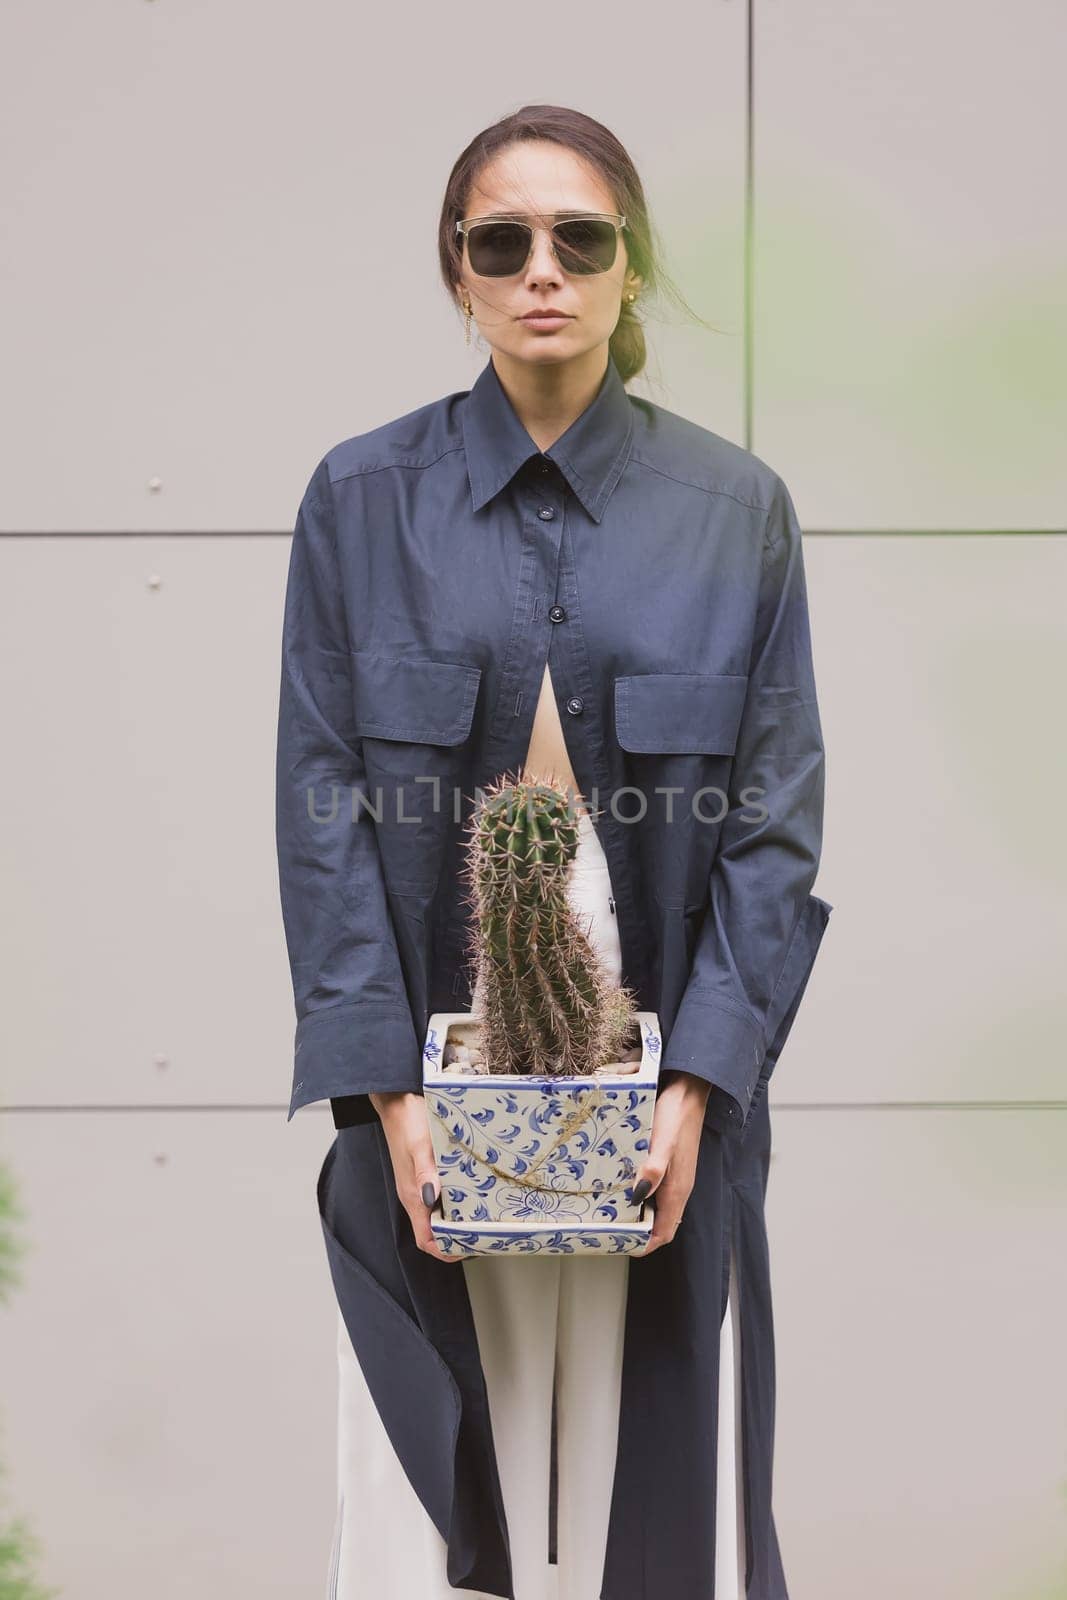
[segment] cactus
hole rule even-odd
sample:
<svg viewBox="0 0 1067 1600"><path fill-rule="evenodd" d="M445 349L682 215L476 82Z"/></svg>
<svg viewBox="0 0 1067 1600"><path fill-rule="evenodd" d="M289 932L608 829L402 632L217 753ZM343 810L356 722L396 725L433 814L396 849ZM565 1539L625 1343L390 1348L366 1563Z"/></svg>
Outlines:
<svg viewBox="0 0 1067 1600"><path fill-rule="evenodd" d="M464 871L468 907L474 911L467 956L483 989L481 1047L489 1072L567 1077L589 1075L618 1056L631 1039L636 1001L631 991L613 982L579 923L567 894L568 869L576 854L579 836L577 813L553 778L536 782L523 772L515 783L501 777L485 793L470 820Z"/></svg>

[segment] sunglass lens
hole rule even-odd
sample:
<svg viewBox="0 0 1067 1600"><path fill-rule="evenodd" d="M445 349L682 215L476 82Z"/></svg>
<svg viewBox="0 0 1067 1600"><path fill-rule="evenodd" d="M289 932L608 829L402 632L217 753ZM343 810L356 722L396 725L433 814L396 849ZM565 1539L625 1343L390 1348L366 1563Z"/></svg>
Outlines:
<svg viewBox="0 0 1067 1600"><path fill-rule="evenodd" d="M617 248L617 230L613 224L598 219L574 219L556 224L554 231L560 262L566 271L577 274L602 272L611 268L615 261Z"/></svg>
<svg viewBox="0 0 1067 1600"><path fill-rule="evenodd" d="M529 228L521 224L503 222L482 224L469 230L467 236L470 264L473 271L481 276L507 276L515 274L521 270L529 254L531 236Z"/></svg>

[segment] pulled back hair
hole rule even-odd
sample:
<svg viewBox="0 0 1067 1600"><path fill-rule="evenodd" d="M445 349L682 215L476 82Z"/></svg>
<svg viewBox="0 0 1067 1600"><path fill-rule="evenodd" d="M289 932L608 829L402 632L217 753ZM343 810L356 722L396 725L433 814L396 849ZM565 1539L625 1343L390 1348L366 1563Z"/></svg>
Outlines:
<svg viewBox="0 0 1067 1600"><path fill-rule="evenodd" d="M660 264L660 254L640 178L627 150L606 126L577 110L553 105L527 105L495 122L473 138L455 162L447 183L439 222L438 245L441 274L445 285L455 305L455 290L462 280L463 242L454 225L466 215L469 196L482 171L500 152L515 143L531 140L553 141L574 153L596 170L614 197L616 211L627 219L622 232L630 268L642 277L641 300L666 286L674 299L686 304ZM625 384L645 367L647 354L643 323L630 303L623 300L619 321L609 341L610 354Z"/></svg>

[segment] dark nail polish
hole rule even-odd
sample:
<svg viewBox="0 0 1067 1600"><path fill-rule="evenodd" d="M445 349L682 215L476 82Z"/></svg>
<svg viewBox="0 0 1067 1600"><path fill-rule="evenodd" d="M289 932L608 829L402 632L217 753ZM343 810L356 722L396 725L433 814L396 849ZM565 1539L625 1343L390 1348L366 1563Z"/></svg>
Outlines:
<svg viewBox="0 0 1067 1600"><path fill-rule="evenodd" d="M648 1195L652 1186L650 1180L643 1177L634 1188L633 1193L633 1197L634 1203L641 1203Z"/></svg>
<svg viewBox="0 0 1067 1600"><path fill-rule="evenodd" d="M425 1181L421 1190L423 1202L428 1208L432 1208L435 1202L436 1197L434 1187L431 1181Z"/></svg>

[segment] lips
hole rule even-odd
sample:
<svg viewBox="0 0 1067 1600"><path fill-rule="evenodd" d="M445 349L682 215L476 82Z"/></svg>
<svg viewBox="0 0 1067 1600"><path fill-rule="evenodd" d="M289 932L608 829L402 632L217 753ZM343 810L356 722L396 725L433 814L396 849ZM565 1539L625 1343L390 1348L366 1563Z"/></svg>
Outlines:
<svg viewBox="0 0 1067 1600"><path fill-rule="evenodd" d="M525 321L560 321L569 320L568 314L550 309L528 313L519 320Z"/></svg>

